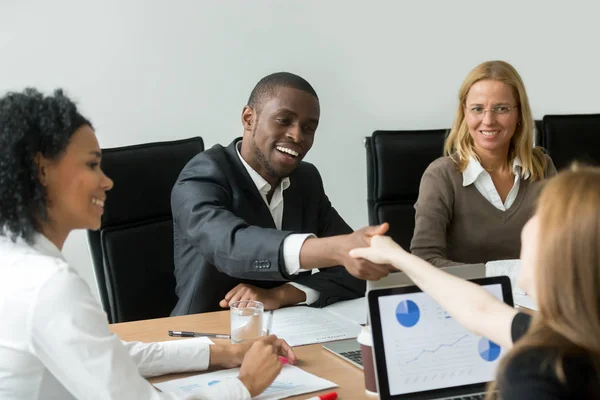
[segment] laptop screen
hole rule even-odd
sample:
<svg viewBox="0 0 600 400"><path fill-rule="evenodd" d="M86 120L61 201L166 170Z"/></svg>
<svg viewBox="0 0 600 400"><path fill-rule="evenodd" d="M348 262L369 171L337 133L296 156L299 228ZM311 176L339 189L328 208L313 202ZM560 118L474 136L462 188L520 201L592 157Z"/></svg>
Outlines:
<svg viewBox="0 0 600 400"><path fill-rule="evenodd" d="M428 295L415 286L377 290L369 294L369 301L379 386L388 393L381 398L414 398L403 395L429 392L433 394L441 389L479 386L483 390L486 383L494 379L499 361L505 351L493 342L469 332L450 316ZM473 279L499 299L512 305L509 280L505 277ZM375 311L377 318L373 319Z"/></svg>

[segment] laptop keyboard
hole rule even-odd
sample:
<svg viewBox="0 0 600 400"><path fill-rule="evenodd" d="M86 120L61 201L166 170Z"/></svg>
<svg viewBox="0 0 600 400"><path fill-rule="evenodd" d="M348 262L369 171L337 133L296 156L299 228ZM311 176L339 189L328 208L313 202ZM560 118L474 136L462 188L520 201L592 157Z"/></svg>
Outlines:
<svg viewBox="0 0 600 400"><path fill-rule="evenodd" d="M339 354L345 357L362 366L363 365L362 356L360 350L355 351L341 352Z"/></svg>
<svg viewBox="0 0 600 400"><path fill-rule="evenodd" d="M483 393L481 394L473 394L464 396L454 397L453 397L448 400L482 400L485 398L485 394Z"/></svg>

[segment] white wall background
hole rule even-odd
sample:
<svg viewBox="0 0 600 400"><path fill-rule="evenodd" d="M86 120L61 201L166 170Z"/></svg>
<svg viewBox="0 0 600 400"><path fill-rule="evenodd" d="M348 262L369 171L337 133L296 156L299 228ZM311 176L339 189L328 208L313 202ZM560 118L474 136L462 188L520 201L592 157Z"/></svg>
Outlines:
<svg viewBox="0 0 600 400"><path fill-rule="evenodd" d="M109 147L202 135L207 146L226 144L241 134L240 113L254 84L266 74L283 70L298 73L314 85L321 99L322 114L315 145L306 159L320 168L330 199L350 225L357 228L367 224L365 154L362 139L377 129L408 129L447 128L452 124L458 87L471 68L483 61L496 58L509 61L519 70L525 82L536 119L551 113L600 112L600 31L598 2L504 0L495 2L431 0L412 1L290 0L286 1L218 0L0 0L0 92L34 86L46 91L62 86L78 101L83 114L92 118L102 147ZM65 256L94 288L95 283L83 232L74 232L64 247Z"/></svg>

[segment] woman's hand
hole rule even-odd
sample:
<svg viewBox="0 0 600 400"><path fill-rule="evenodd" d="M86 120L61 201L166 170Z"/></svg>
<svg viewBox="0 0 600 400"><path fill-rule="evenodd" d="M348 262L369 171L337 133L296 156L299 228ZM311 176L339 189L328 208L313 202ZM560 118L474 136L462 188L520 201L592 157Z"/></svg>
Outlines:
<svg viewBox="0 0 600 400"><path fill-rule="evenodd" d="M238 367L241 365L247 353L255 343L266 338L259 338L257 339L251 339L237 344L225 343L217 343L210 346L210 361L209 366L213 367L226 369ZM295 364L297 359L295 354L291 347L282 339L277 339L273 344L275 347L279 356L287 357L289 364Z"/></svg>
<svg viewBox="0 0 600 400"><path fill-rule="evenodd" d="M350 252L350 256L354 258L362 258L377 264L388 264L393 265L397 268L399 267L393 263L394 256L400 254L405 253L405 250L403 249L388 236L373 236L370 240L370 247L358 248L352 249Z"/></svg>
<svg viewBox="0 0 600 400"><path fill-rule="evenodd" d="M261 393L271 384L281 371L283 365L279 357L282 356L286 357L290 363L294 364L296 361L296 357L290 346L284 341L278 338L274 335L270 335L254 342L244 357L240 371L239 380L246 386L252 398Z"/></svg>

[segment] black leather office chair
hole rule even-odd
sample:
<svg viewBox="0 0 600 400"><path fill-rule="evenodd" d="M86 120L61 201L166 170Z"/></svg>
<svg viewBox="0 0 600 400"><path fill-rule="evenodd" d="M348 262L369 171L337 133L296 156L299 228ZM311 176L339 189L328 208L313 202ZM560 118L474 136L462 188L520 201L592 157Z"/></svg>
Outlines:
<svg viewBox="0 0 600 400"><path fill-rule="evenodd" d="M102 169L114 182L114 188L108 192L100 230L87 232L96 277L103 306L111 323L169 316L176 303L173 252L173 226L170 202L171 190L180 172L189 160L204 149L203 138L196 137L188 139L166 142L151 143L103 150Z"/></svg>
<svg viewBox="0 0 600 400"><path fill-rule="evenodd" d="M390 222L390 228L389 235L408 251L413 234L415 222L415 214L414 205L417 200L421 178L428 165L443 154L443 145L448 130L424 130L422 131L376 131L365 140L367 159L368 210L369 224L373 225L385 222Z"/></svg>
<svg viewBox="0 0 600 400"><path fill-rule="evenodd" d="M543 121L541 120L534 120L535 124L534 145L546 148L545 147L544 141L543 126Z"/></svg>
<svg viewBox="0 0 600 400"><path fill-rule="evenodd" d="M573 161L580 161L589 164L597 165L600 164L600 114L583 114L579 115L544 115L543 122L544 146L549 154L558 170L567 167Z"/></svg>

